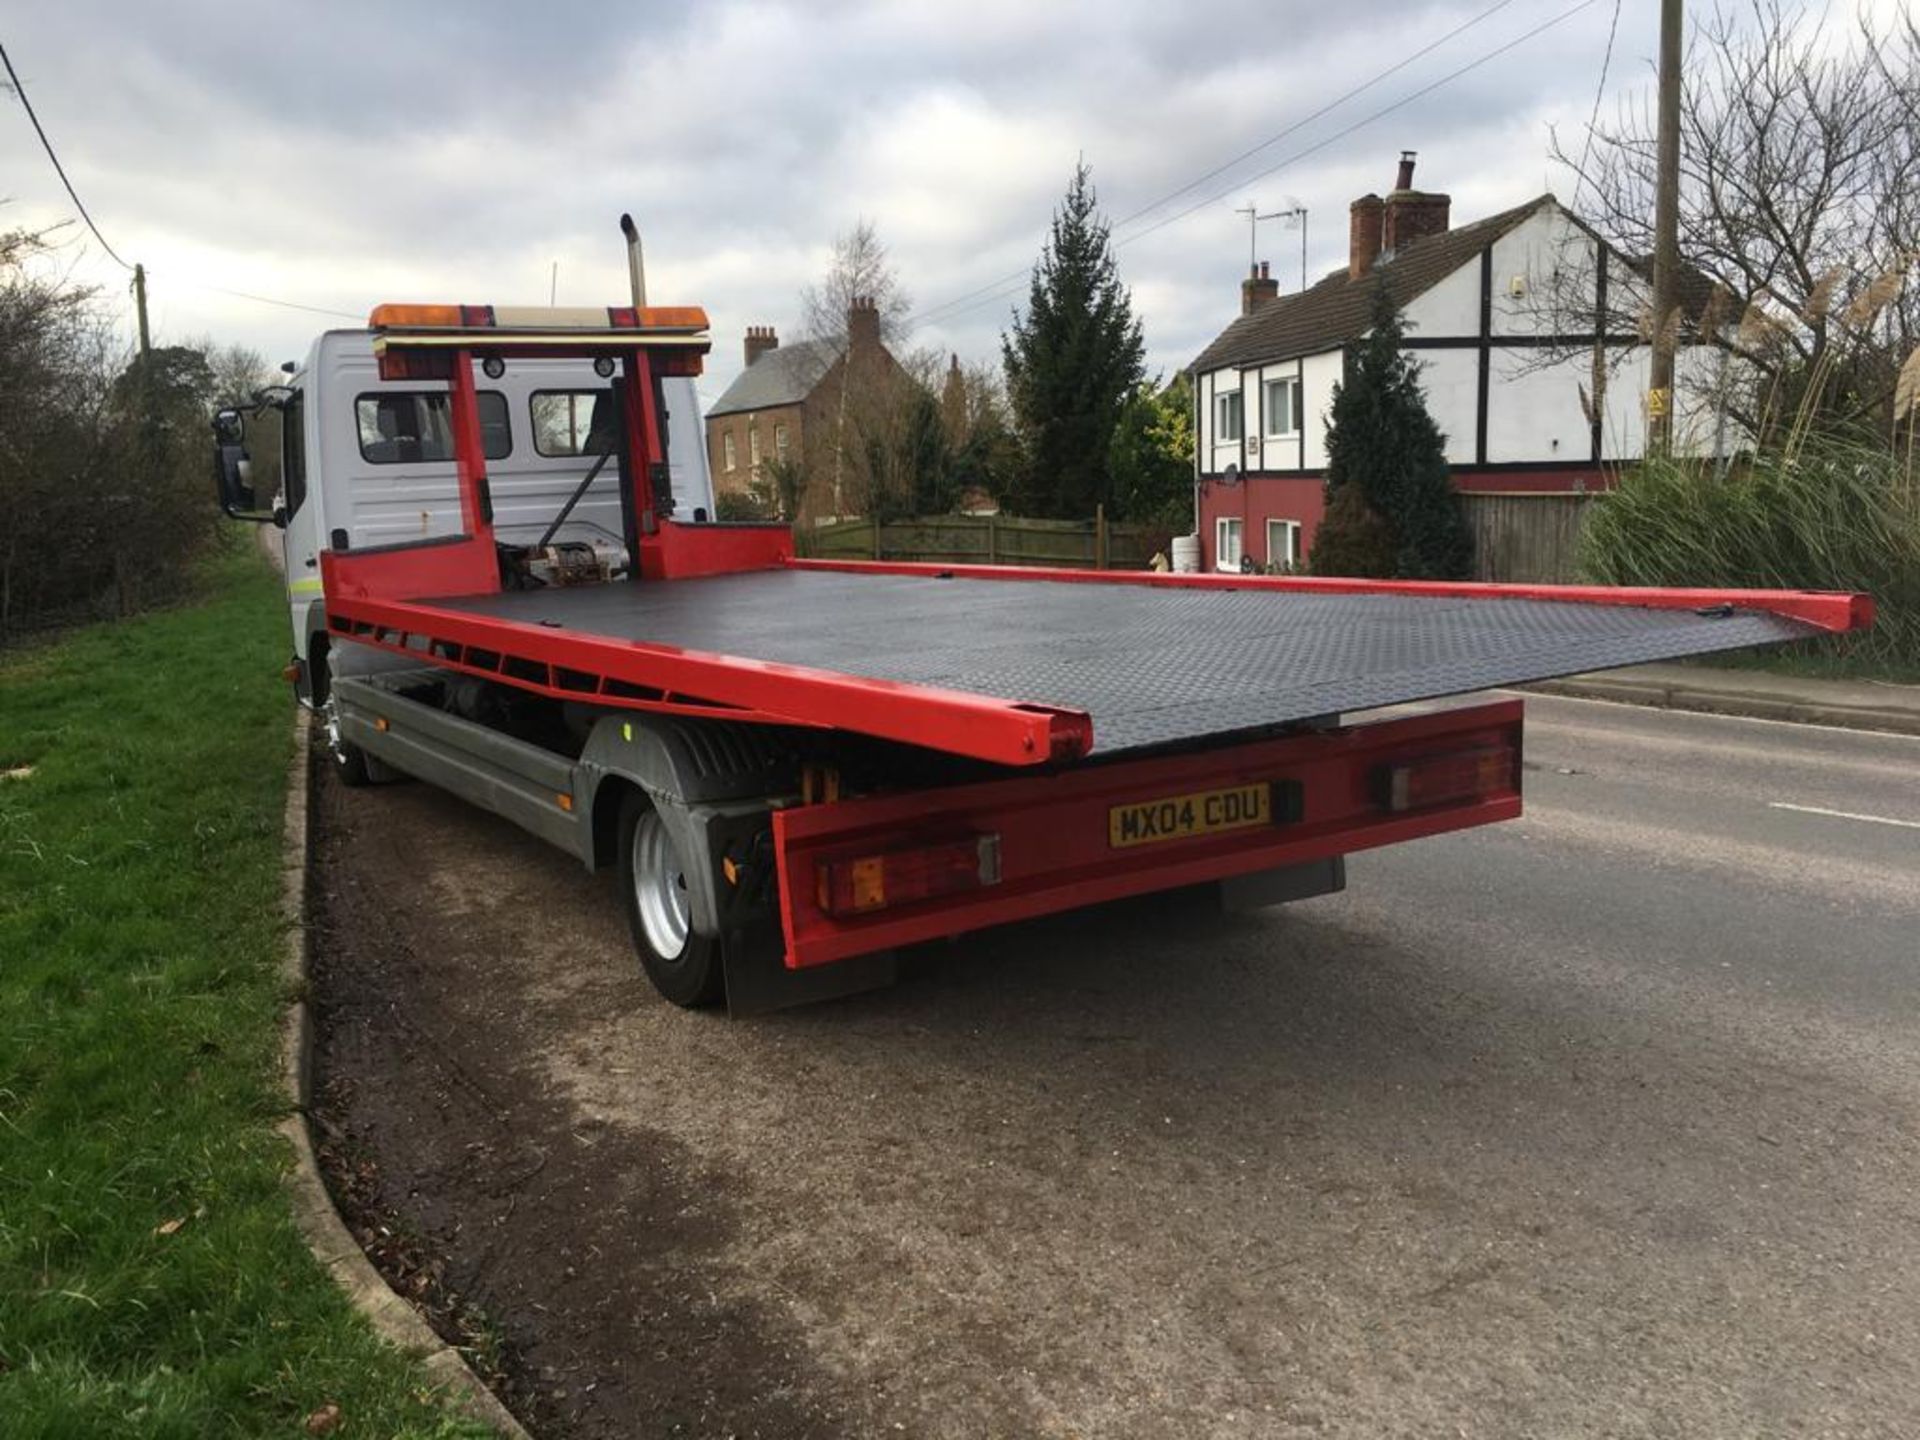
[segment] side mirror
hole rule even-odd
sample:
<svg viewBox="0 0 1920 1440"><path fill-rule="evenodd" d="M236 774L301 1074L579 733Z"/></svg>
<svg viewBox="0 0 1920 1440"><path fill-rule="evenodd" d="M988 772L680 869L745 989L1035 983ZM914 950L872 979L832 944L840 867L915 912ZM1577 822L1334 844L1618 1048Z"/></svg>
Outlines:
<svg viewBox="0 0 1920 1440"><path fill-rule="evenodd" d="M274 520L274 510L262 508L254 492L250 462L243 444L222 441L215 445L214 463L217 494L222 511L230 518L268 524Z"/></svg>
<svg viewBox="0 0 1920 1440"><path fill-rule="evenodd" d="M243 445L245 433L245 417L239 409L227 408L216 411L211 423L216 440L223 445Z"/></svg>

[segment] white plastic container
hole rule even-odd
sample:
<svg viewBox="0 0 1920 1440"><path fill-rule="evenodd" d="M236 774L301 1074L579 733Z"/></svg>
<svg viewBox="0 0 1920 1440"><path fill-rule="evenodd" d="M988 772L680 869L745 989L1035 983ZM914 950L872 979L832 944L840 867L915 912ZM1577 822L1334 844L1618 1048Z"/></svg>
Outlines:
<svg viewBox="0 0 1920 1440"><path fill-rule="evenodd" d="M1173 536L1170 545L1173 572L1189 574L1198 573L1201 568L1201 558L1200 541L1197 535Z"/></svg>

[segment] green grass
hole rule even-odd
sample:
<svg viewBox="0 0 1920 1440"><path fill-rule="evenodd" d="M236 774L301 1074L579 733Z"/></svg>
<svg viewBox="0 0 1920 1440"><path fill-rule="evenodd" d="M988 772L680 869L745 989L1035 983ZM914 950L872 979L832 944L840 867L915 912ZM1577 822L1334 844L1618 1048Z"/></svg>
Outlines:
<svg viewBox="0 0 1920 1440"><path fill-rule="evenodd" d="M279 855L291 716L280 669L289 643L279 584L248 546L211 564L205 600L183 609L85 629L0 659L0 770L30 765L28 777L0 779L0 1432L8 1436L303 1436L305 1417L331 1403L342 1412L337 1436L460 1436L486 1433L451 1414L414 1365L375 1337L304 1247L282 1187L291 1152L272 1127L286 1113L277 1073L282 927L278 917Z"/></svg>

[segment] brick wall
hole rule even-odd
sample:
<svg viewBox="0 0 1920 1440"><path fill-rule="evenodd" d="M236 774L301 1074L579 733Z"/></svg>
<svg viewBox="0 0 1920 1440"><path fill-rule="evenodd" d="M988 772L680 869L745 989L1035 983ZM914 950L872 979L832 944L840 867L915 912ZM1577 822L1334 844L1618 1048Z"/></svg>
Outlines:
<svg viewBox="0 0 1920 1440"><path fill-rule="evenodd" d="M807 406L796 404L707 418L706 423L709 466L715 494L746 494L753 475L753 439L757 431L761 462L771 461L779 453L777 441L780 427L787 429L787 456L797 460L805 454ZM735 464L731 470L726 467L727 437L732 436Z"/></svg>

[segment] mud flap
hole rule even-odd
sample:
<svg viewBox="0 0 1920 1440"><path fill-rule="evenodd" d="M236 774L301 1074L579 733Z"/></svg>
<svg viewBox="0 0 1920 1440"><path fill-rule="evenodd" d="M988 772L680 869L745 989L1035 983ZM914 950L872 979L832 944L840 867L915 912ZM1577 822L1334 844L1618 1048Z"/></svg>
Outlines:
<svg viewBox="0 0 1920 1440"><path fill-rule="evenodd" d="M886 951L801 969L789 969L775 901L775 860L766 810L757 807L744 811L696 806L693 817L699 822L715 883L727 1008L733 1018L835 999L894 984L898 972L894 953Z"/></svg>
<svg viewBox="0 0 1920 1440"><path fill-rule="evenodd" d="M894 951L885 951L800 969L789 969L784 962L784 949L776 922L755 928L761 933L731 932L724 939L723 950L726 1002L731 1019L840 998L893 985L898 975Z"/></svg>

